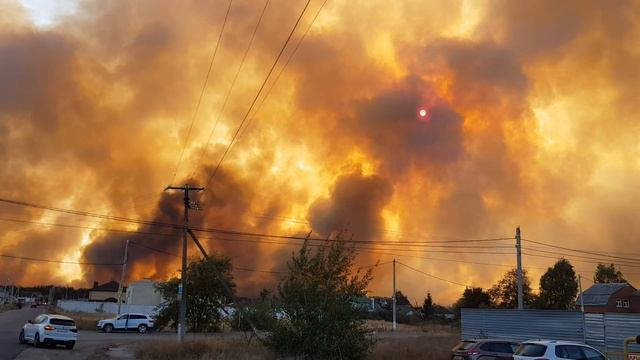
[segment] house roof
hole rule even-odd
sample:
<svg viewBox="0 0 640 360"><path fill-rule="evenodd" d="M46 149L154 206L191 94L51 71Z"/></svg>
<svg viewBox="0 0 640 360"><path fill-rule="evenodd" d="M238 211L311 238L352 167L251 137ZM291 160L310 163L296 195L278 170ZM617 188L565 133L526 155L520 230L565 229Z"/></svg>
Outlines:
<svg viewBox="0 0 640 360"><path fill-rule="evenodd" d="M119 287L119 283L115 281L111 281L101 285L95 286L89 290L93 291L113 292L117 292Z"/></svg>
<svg viewBox="0 0 640 360"><path fill-rule="evenodd" d="M613 294L626 287L630 287L629 283L604 283L602 284L595 284L588 289L584 291L582 295L584 300L584 305L589 306L602 306L607 305L610 298ZM580 297L578 295L577 304L580 304Z"/></svg>

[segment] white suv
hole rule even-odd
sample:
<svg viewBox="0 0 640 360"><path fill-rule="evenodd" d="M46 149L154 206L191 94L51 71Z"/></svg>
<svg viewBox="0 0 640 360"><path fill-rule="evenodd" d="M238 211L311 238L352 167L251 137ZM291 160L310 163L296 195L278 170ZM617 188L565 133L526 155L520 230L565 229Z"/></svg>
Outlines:
<svg viewBox="0 0 640 360"><path fill-rule="evenodd" d="M115 330L136 330L140 333L145 333L154 327L154 322L152 318L147 315L143 314L129 313L131 314L124 314L120 315L116 318L101 320L97 322L97 329L109 333Z"/></svg>
<svg viewBox="0 0 640 360"><path fill-rule="evenodd" d="M43 314L38 316L24 325L19 335L19 342L23 344L31 342L37 347L43 345L65 345L67 349L72 349L77 339L77 329L74 320L66 316Z"/></svg>
<svg viewBox="0 0 640 360"><path fill-rule="evenodd" d="M563 359L580 360L606 360L606 357L599 351L590 346L584 344L564 341L541 340L535 341L527 341L522 343L513 356L513 360L540 360L544 359L549 360Z"/></svg>

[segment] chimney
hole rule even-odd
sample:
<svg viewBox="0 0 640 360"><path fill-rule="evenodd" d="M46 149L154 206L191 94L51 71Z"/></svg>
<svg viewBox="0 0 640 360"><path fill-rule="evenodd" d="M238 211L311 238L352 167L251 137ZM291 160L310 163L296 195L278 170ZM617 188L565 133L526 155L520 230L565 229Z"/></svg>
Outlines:
<svg viewBox="0 0 640 360"><path fill-rule="evenodd" d="M98 286L98 281L94 281L93 284L93 288L97 288Z"/></svg>

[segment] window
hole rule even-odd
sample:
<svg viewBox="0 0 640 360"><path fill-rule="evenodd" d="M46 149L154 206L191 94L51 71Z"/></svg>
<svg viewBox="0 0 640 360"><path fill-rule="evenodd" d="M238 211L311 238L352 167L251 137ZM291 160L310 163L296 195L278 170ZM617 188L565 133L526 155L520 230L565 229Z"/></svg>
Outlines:
<svg viewBox="0 0 640 360"><path fill-rule="evenodd" d="M627 308L631 307L630 306L630 303L628 299L624 299L623 301L622 299L622 307Z"/></svg>
<svg viewBox="0 0 640 360"><path fill-rule="evenodd" d="M70 326L74 326L75 324L73 320L61 319L52 318L49 322L52 325Z"/></svg>
<svg viewBox="0 0 640 360"><path fill-rule="evenodd" d="M618 308L622 307L622 300L620 299L616 299L616 307Z"/></svg>
<svg viewBox="0 0 640 360"><path fill-rule="evenodd" d="M557 357L567 359L575 359L573 360L583 359L583 355L580 346L572 345L558 345L555 349L555 353Z"/></svg>
<svg viewBox="0 0 640 360"><path fill-rule="evenodd" d="M584 358L588 360L605 360L605 358L602 354L595 350L590 348L585 347L581 347L584 354Z"/></svg>
<svg viewBox="0 0 640 360"><path fill-rule="evenodd" d="M126 320L128 316L127 314L123 315L122 315L117 318L117 320Z"/></svg>
<svg viewBox="0 0 640 360"><path fill-rule="evenodd" d="M142 315L137 315L133 314L128 317L131 319L145 319L145 320L147 319L146 316Z"/></svg>
<svg viewBox="0 0 640 360"><path fill-rule="evenodd" d="M38 324L44 321L46 317L44 315L40 315L36 317L32 322L34 324Z"/></svg>
<svg viewBox="0 0 640 360"><path fill-rule="evenodd" d="M525 343L520 346L521 347L517 350L516 355L531 357L539 357L544 355L547 349L546 345L526 343Z"/></svg>

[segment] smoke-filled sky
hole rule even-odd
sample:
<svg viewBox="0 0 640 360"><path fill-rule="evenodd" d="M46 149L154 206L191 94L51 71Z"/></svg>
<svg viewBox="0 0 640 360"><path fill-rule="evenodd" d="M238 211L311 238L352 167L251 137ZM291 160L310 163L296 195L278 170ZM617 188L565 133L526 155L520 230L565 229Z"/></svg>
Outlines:
<svg viewBox="0 0 640 360"><path fill-rule="evenodd" d="M311 1L296 31L238 138L206 190L197 196L204 209L190 214L197 226L270 234L332 236L347 228L348 238L387 242L358 256L359 266L394 258L421 271L462 284L489 287L515 263L514 240L460 244L403 251L387 243L441 239L512 237L520 225L525 239L638 259L640 156L638 112L640 81L640 3L633 1L352 1L328 0L281 76L273 82L325 0ZM133 218L179 223L182 218L182 195L161 192L168 183L205 185L241 122L306 1L270 0L224 110L223 104L265 3L261 1L234 0L198 111L194 114L229 1L0 1L0 197L53 206ZM180 235L158 236L0 221L0 253L73 262L120 263L126 239L174 254L179 253ZM0 283L88 285L119 278L120 268L34 262L2 258L0 262ZM230 256L236 267L282 272L295 246L234 240L203 239L208 249ZM0 217L90 227L162 232L169 230L3 204ZM540 274L560 256L567 256L587 279L602 256L570 253L524 241L524 264L536 288ZM398 266L398 288L418 302L430 291L438 303L452 303L464 288ZM177 273L179 259L132 244L128 281L147 277L162 279ZM278 275L235 271L240 295L255 295L262 287L273 288ZM391 294L391 266L381 264L370 287L373 295ZM621 270L640 286L640 269L628 263ZM418 115L420 108L428 111L426 119Z"/></svg>

